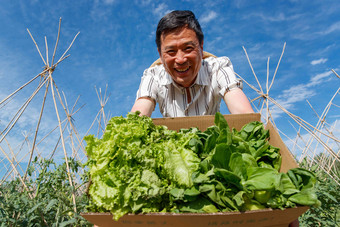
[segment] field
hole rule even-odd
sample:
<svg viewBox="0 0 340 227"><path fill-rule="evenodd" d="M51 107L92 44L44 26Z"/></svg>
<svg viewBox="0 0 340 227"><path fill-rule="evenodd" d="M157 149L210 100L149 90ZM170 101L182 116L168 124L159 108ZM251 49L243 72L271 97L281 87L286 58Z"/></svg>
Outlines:
<svg viewBox="0 0 340 227"><path fill-rule="evenodd" d="M42 59L46 65L42 72L18 88L13 88L13 92L0 101L0 110L12 115L7 122L6 118L0 120L6 127L0 129L0 171L1 175L0 188L0 220L1 226L84 226L91 225L78 214L86 212L88 179L84 165L86 161L85 143L82 138L89 134L95 134L98 138L102 135L110 115L105 110L105 105L108 101L107 88L103 91L98 88L97 93L100 106L97 116L91 120L92 124L87 131L78 132L75 122L77 112L82 110L77 107L77 100L73 106L68 106L67 99L64 94L60 92L53 78L53 73L57 66L68 57L67 53L76 39L76 34L69 47L59 59L55 61L55 56L58 38L55 47L52 59L44 58L31 33L29 33ZM328 124L327 114L332 110L339 111L339 88L321 114L316 114L318 123L314 126L290 112L268 95L275 78L276 70L270 82L267 73L267 86L264 90L259 83L257 87L244 81L259 95L251 100L255 109L263 116L263 122L271 121L275 125L272 115L272 108L278 108L290 118L296 129L296 138L286 138L285 132L277 128L283 138L293 142L290 148L300 166L313 171L317 177L317 193L322 205L316 208L312 208L299 218L301 226L340 226L340 177L339 142L336 123L332 125ZM29 133L24 134L24 140L20 141L13 139L22 137L22 126L25 120L25 114L30 111L29 106L36 101L41 105L41 111L35 115L36 128L30 129ZM55 114L58 119L54 122L44 122L44 111ZM29 96L21 95L23 89L30 89L30 85L35 87ZM19 108L13 109L12 105L17 99L25 100ZM334 76L340 79L339 75L333 70ZM50 124L51 128L45 128L45 124ZM51 108L53 112L48 112L47 108ZM285 45L280 56L284 54ZM246 56L251 64L245 48ZM280 64L280 58L277 68Z"/></svg>

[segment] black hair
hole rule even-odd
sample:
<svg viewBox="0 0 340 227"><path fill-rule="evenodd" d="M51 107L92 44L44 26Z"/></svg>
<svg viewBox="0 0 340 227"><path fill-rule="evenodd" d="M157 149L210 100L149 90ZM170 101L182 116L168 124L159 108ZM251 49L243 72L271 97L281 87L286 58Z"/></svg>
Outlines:
<svg viewBox="0 0 340 227"><path fill-rule="evenodd" d="M161 50L161 35L175 30L186 26L191 29L195 32L200 44L202 44L204 37L201 27L193 12L188 10L176 10L167 14L159 21L156 32L156 44L158 49Z"/></svg>

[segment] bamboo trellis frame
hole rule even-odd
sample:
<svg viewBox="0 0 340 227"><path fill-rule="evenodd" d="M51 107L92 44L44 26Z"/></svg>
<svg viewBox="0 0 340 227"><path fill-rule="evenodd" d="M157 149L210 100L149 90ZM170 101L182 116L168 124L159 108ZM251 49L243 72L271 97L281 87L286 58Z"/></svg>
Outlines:
<svg viewBox="0 0 340 227"><path fill-rule="evenodd" d="M299 131L297 131L297 136L295 140L293 149L297 146L299 147L298 142L299 138L301 138L300 134L301 129L304 129L311 136L307 143L301 139L301 140L305 145L302 150L302 153L299 160L297 160L300 164L305 157L309 160L310 166L316 162L322 170L326 172L336 183L340 185L340 178L336 173L332 173L332 168L336 166L336 163L340 163L339 148L337 152L332 149L328 144L332 141L339 147L340 140L333 134L333 132L326 127L326 117L331 107L331 106L338 107L333 101L340 93L340 86L338 89L330 100L321 116L318 116L319 121L315 127L300 117L295 115L290 112L269 95L269 92L273 84L285 49L286 43L284 43L283 49L270 84L269 83L269 59L268 57L267 66L266 90L265 94L264 91L253 68L252 64L245 48L243 47L247 59L256 81L259 88L257 88L249 83L243 78L237 74L243 81L259 95L257 98L251 100L251 102L255 107L254 101L263 99L262 105L259 111L261 114L265 109L265 122L271 121L276 126L269 107L271 102L299 125ZM313 151L310 147L313 140L317 141L317 146L321 145L331 161L327 164L326 162L317 162L314 158L316 155L316 147ZM340 76L332 68L332 71L340 80ZM326 137L325 141L322 137ZM289 137L283 134L291 140Z"/></svg>
<svg viewBox="0 0 340 227"><path fill-rule="evenodd" d="M80 32L76 34L71 43L59 59L54 63L60 36L61 26L61 19L60 17L56 42L51 60L49 58L49 51L47 37L44 38L45 44L46 56L44 57L38 45L29 29L27 31L33 42L45 66L42 72L35 76L12 93L2 100L0 100L0 109L4 107L13 100L16 95L26 87L39 79L37 87L21 106L10 120L4 130L0 131L0 149L4 157L0 162L6 161L10 164L2 165L5 169L5 173L0 182L0 185L11 177L19 177L26 190L29 191L25 186L25 181L27 177L27 172L32 162L33 157L37 156L40 158L44 158L42 154L38 150L38 146L49 136L59 130L59 139L57 139L54 149L47 155L51 161L54 157L58 148L62 148L66 164L67 173L71 187L74 186L69 167L67 158L68 154L66 144L66 140L70 142L71 157L83 162L86 157L84 144L82 138L74 125L74 121L73 117L84 105L77 109L76 106L79 96L70 110L65 94L60 92L53 78L53 73L57 66L64 60L70 56L65 54L67 54ZM21 146L15 155L6 139L8 135L16 125L18 121L25 112L27 108L37 96L39 92L45 86L39 117L34 131L34 135L31 142L26 134L24 141L29 147L29 152L24 152ZM49 92L52 98L52 103L54 107L57 119L57 126L45 135L38 141L39 131ZM92 129L98 123L97 137L104 131L110 115L105 112L104 108L109 99L106 86L104 95L101 90L96 90L100 105L100 109L92 124L86 133L86 136ZM26 158L29 156L26 170L23 170L19 163ZM7 141L9 154L1 146L2 141ZM65 119L61 120L59 104L61 106L65 115ZM73 193L72 198L76 210L75 197ZM16 158L21 155L20 159Z"/></svg>
<svg viewBox="0 0 340 227"><path fill-rule="evenodd" d="M58 32L55 47L53 53L51 63L49 60L49 52L47 40L45 35L45 39L46 57L44 58L31 32L27 29L30 36L35 45L38 52L45 66L43 71L39 74L34 77L22 86L0 102L0 106L1 105L12 98L16 94L21 90L34 81L38 78L40 78L38 86L31 95L24 103L15 114L6 127L0 134L0 144L6 137L16 124L21 116L25 111L27 107L36 96L42 87L45 85L45 92L43 98L41 109L33 140L29 154L30 154L29 160L26 171L23 177L21 176L13 162L6 152L2 148L1 150L3 154L10 163L13 170L14 170L16 177L20 177L19 178L24 187L29 193L30 197L33 198L30 192L25 183L25 180L27 176L27 171L31 164L34 153L37 149L36 147L37 137L39 130L41 121L45 107L46 98L50 89L53 100L54 108L56 113L61 141L62 146L66 165L68 179L71 187L74 187L73 179L72 179L68 161L68 157L64 139L64 131L62 126L62 122L59 113L58 106L56 96L60 97L58 89L53 79L53 73L55 69L62 61L66 59L70 55L66 55L72 46L76 38L79 34L79 32L76 34L71 43L56 63L54 63L55 56L57 47L59 42L61 26L61 19L60 17ZM76 207L75 192L72 193L72 198L74 206L74 210L76 213ZM73 125L70 119L71 114L66 113L69 125ZM65 110L66 109L61 99L59 101Z"/></svg>

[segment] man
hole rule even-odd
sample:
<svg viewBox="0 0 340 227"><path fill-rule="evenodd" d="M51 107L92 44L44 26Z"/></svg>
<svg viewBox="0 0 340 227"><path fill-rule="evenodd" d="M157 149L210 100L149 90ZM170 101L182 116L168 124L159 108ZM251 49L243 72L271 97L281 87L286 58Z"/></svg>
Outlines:
<svg viewBox="0 0 340 227"><path fill-rule="evenodd" d="M223 98L231 114L244 113L250 113L254 112L246 96L242 90L242 82L236 78L230 60L226 57L222 57L218 58L214 56L203 58L204 54L203 49L204 36L199 23L191 11L174 11L164 16L159 22L156 33L156 41L161 63L160 65L153 66L145 70L142 78L135 103L130 112L140 111L142 115L150 116L154 110L157 102L159 105L160 111L164 117L174 117L204 115L213 115L219 111L221 99Z"/></svg>
<svg viewBox="0 0 340 227"><path fill-rule="evenodd" d="M223 98L231 114L244 113L250 113L254 112L247 98L242 90L242 82L236 78L230 60L226 57L217 58L208 54L203 52L203 41L204 37L200 26L194 14L190 11L173 11L162 18L159 22L156 33L156 42L160 58L161 64L148 68L144 72L139 89L137 92L137 98L131 112L140 111L142 115L150 116L155 108L157 102L164 117L174 117L200 115L213 115L220 109L220 101ZM297 219L288 226L300 226Z"/></svg>

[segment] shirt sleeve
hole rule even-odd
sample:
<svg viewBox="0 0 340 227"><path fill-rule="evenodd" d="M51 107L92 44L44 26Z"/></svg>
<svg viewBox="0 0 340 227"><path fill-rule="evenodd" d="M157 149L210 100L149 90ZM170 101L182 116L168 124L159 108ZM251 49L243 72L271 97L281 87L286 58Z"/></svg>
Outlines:
<svg viewBox="0 0 340 227"><path fill-rule="evenodd" d="M151 98L154 100L156 100L157 96L157 90L158 84L154 77L155 73L155 72L154 68L149 68L145 70L141 79L140 85L136 95L136 100L140 98L145 97Z"/></svg>
<svg viewBox="0 0 340 227"><path fill-rule="evenodd" d="M217 72L217 81L219 89L219 93L223 98L225 94L225 93L235 88L239 88L242 89L243 87L243 83L241 79L237 78L234 72L232 63L231 62L228 57L220 57L218 58L217 59L218 63Z"/></svg>

